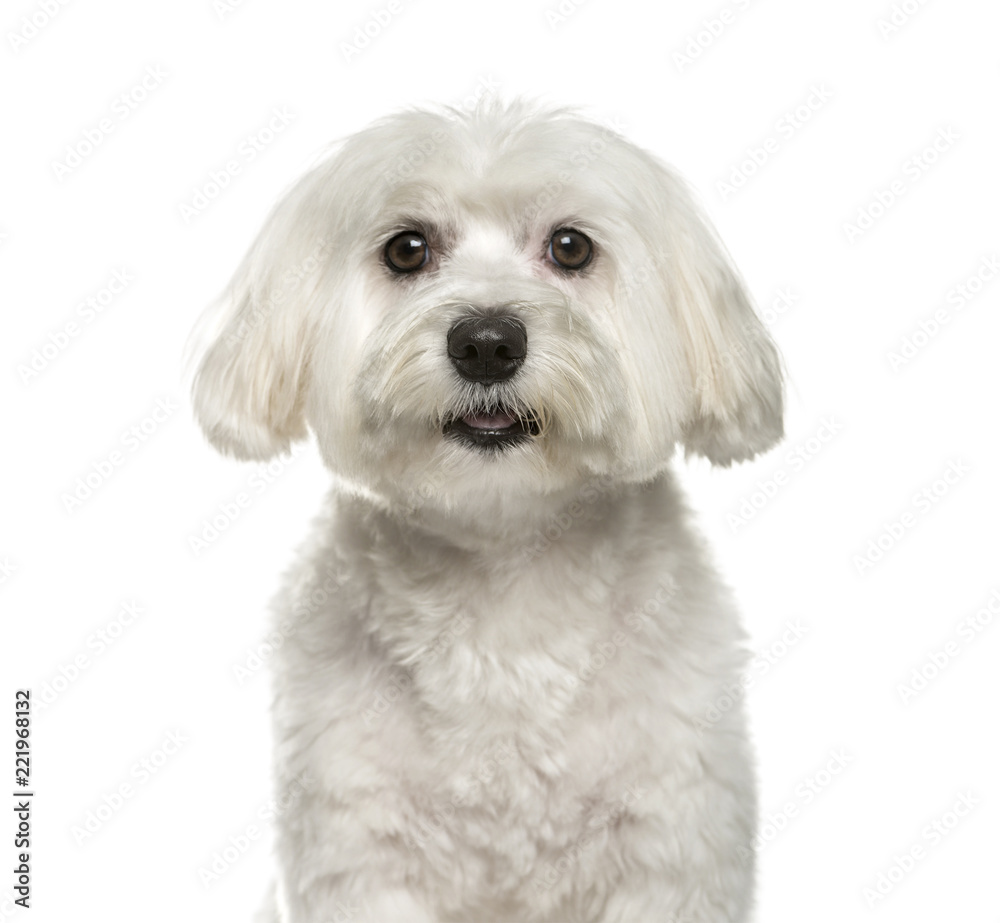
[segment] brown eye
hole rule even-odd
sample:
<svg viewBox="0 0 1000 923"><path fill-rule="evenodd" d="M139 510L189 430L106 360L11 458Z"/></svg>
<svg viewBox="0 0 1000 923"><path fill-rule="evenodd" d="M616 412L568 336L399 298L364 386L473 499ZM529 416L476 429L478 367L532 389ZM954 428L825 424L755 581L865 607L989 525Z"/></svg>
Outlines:
<svg viewBox="0 0 1000 923"><path fill-rule="evenodd" d="M565 228L556 231L550 239L548 253L550 260L564 268L572 270L579 270L588 264L592 257L593 249L591 241L583 234L572 229Z"/></svg>
<svg viewBox="0 0 1000 923"><path fill-rule="evenodd" d="M394 237L387 243L384 253L384 258L387 266L395 272L408 273L419 269L427 263L429 256L429 248L424 238L416 232L404 232Z"/></svg>

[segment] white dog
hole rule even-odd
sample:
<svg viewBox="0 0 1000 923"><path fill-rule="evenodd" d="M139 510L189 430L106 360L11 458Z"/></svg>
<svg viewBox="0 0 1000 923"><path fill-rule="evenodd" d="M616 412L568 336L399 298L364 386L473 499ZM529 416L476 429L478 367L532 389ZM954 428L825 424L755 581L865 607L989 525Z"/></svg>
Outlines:
<svg viewBox="0 0 1000 923"><path fill-rule="evenodd" d="M277 791L297 793L277 823L282 871L272 915L285 923L444 923L584 923L716 923L747 920L752 902L756 788L741 706L725 696L744 669L743 636L730 598L712 568L668 468L677 445L724 466L766 450L783 434L780 360L720 242L681 181L659 162L618 135L568 112L492 102L472 111L415 111L393 116L352 137L294 186L275 209L232 283L217 332L202 356L193 391L197 417L214 446L241 459L267 459L313 432L336 487L278 605L275 721Z"/></svg>

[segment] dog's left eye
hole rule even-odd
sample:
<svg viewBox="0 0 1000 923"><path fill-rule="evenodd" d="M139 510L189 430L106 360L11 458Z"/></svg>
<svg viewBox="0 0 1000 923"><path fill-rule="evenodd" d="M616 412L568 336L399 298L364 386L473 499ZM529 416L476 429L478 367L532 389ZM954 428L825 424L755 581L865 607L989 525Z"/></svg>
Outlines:
<svg viewBox="0 0 1000 923"><path fill-rule="evenodd" d="M593 251L592 243L585 235L578 231L566 227L555 232L549 240L548 255L550 260L565 269L580 270L590 262Z"/></svg>
<svg viewBox="0 0 1000 923"><path fill-rule="evenodd" d="M415 232L405 232L395 236L387 243L384 253L384 258L387 266L395 272L408 273L419 269L425 265L429 258L429 248L425 239L419 234Z"/></svg>

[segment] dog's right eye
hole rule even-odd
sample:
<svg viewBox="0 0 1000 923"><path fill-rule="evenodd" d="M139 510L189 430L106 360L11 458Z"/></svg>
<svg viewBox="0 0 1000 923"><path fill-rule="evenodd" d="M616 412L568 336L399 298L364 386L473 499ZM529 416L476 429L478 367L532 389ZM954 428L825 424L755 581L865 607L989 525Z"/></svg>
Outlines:
<svg viewBox="0 0 1000 923"><path fill-rule="evenodd" d="M582 269L590 262L593 252L593 246L588 237L580 232L570 228L563 228L555 232L550 238L547 255L551 261L562 268L575 271Z"/></svg>
<svg viewBox="0 0 1000 923"><path fill-rule="evenodd" d="M390 239L385 248L384 255L385 263L391 270L401 273L409 273L422 268L429 260L429 248L425 239L419 234L415 232L404 232Z"/></svg>

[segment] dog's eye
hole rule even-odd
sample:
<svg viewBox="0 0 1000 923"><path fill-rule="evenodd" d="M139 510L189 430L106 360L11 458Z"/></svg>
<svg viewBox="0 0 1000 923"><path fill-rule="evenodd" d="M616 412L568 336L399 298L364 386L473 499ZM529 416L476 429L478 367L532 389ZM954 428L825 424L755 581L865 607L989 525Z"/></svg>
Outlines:
<svg viewBox="0 0 1000 923"><path fill-rule="evenodd" d="M384 258L387 266L395 272L408 273L419 269L427 263L429 256L429 248L424 238L416 232L405 232L395 236L387 243L384 253Z"/></svg>
<svg viewBox="0 0 1000 923"><path fill-rule="evenodd" d="M581 269L588 264L592 256L593 249L591 241L584 234L572 229L560 229L553 234L549 241L548 256L556 264L566 269L577 270Z"/></svg>

